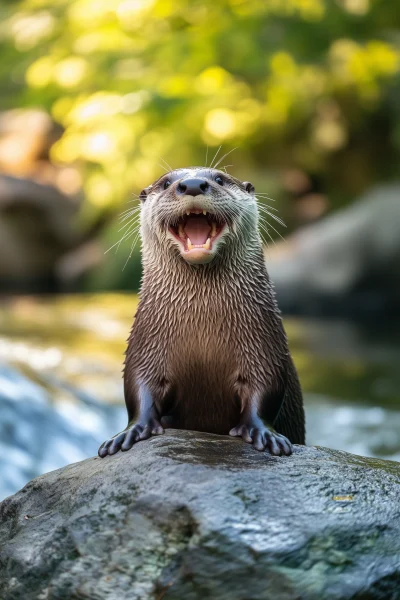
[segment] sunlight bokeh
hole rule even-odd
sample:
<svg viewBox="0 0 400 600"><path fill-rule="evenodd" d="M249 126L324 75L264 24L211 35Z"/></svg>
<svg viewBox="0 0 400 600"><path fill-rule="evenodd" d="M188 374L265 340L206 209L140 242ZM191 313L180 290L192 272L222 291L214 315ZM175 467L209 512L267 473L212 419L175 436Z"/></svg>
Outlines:
<svg viewBox="0 0 400 600"><path fill-rule="evenodd" d="M398 110L394 102L399 74L399 48L393 33L396 9L379 1L357 0L302 0L255 2L224 0L218 3L153 0L124 0L112 3L95 0L49 1L27 0L2 7L2 46L13 72L2 70L3 108L13 105L43 107L65 130L50 151L51 161L80 169L87 206L82 214L89 218L92 213L121 203L160 174L160 156L173 166L204 163L206 147L238 147L233 169L239 174L250 168L261 185L269 181L266 171L278 171L278 189L286 190L279 172L293 165L324 180L332 204L362 190L371 182L371 168L375 176L394 165L399 151ZM372 150L383 127L394 132L379 165ZM352 162L356 153L361 152L354 178L340 176L339 167L344 160Z"/></svg>

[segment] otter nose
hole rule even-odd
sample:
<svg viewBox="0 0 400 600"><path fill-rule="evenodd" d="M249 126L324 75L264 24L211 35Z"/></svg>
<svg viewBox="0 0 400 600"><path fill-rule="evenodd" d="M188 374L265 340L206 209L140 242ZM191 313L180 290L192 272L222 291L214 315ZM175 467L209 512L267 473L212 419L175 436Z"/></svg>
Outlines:
<svg viewBox="0 0 400 600"><path fill-rule="evenodd" d="M178 192L187 195L196 196L204 193L208 190L209 186L208 181L203 179L197 178L187 179L180 182L177 187Z"/></svg>

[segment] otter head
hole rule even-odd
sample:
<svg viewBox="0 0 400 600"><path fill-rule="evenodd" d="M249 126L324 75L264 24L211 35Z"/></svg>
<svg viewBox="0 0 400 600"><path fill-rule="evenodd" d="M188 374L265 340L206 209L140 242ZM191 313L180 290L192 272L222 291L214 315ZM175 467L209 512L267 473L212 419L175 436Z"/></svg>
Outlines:
<svg viewBox="0 0 400 600"><path fill-rule="evenodd" d="M257 230L258 213L253 184L246 182L242 182L224 172L204 167L192 167L174 170L164 175L140 193L142 207L141 216L143 245L152 244L155 236L162 246L162 251L179 253L186 262L195 265L210 263L217 255L222 254L227 246L248 243Z"/></svg>

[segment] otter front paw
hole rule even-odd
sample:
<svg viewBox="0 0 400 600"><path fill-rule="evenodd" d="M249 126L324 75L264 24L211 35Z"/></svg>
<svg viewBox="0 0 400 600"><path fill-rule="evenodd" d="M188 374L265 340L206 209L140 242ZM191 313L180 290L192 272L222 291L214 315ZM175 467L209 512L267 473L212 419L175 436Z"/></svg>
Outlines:
<svg viewBox="0 0 400 600"><path fill-rule="evenodd" d="M235 437L242 437L243 440L248 443L252 443L255 448L260 451L264 451L266 449L273 455L277 456L284 455L290 456L293 451L293 447L290 441L284 436L264 426L255 427L250 425L240 424L238 426L233 428L228 434Z"/></svg>
<svg viewBox="0 0 400 600"><path fill-rule="evenodd" d="M156 421L152 421L143 425L141 424L136 424L129 426L123 431L112 438L104 442L100 447L98 451L99 457L103 458L108 455L112 455L120 450L125 451L130 450L135 443L139 441L148 439L151 435L159 435L165 432L160 423Z"/></svg>

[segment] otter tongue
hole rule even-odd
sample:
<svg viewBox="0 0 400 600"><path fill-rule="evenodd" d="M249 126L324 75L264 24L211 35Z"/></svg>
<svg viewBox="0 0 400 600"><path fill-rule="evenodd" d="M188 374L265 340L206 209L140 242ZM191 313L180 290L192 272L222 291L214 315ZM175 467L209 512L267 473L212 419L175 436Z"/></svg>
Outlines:
<svg viewBox="0 0 400 600"><path fill-rule="evenodd" d="M208 238L211 231L211 227L208 222L206 218L201 216L195 217L190 216L187 221L184 227L184 231L189 238L193 245L201 245L205 244Z"/></svg>

